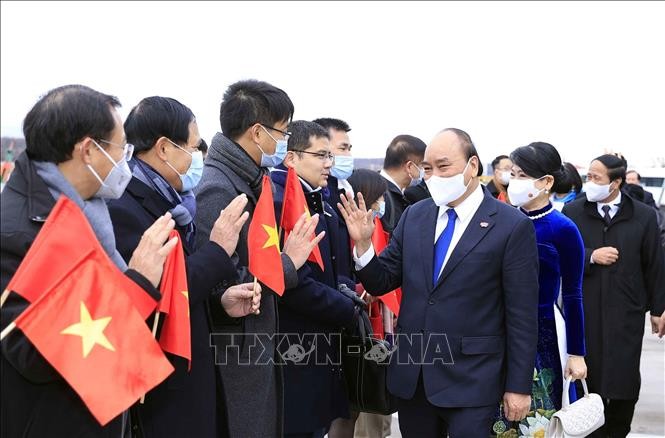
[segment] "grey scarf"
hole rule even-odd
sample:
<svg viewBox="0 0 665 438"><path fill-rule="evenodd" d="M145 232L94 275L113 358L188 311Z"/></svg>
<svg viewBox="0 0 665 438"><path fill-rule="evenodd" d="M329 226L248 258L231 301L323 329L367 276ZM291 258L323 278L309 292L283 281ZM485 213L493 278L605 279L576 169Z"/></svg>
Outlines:
<svg viewBox="0 0 665 438"><path fill-rule="evenodd" d="M105 201L100 198L94 198L84 201L71 184L66 180L64 176L60 171L56 164L49 162L43 162L35 161L34 164L38 175L43 179L52 195L56 200L63 194L77 204L83 212L91 226L103 248L107 254L118 268L123 272L127 270L127 265L116 249L114 232L108 208Z"/></svg>
<svg viewBox="0 0 665 438"><path fill-rule="evenodd" d="M224 164L249 184L249 185L257 200L261 192L263 176L268 174L268 169L259 167L249 155L236 143L223 135L219 131L212 139L208 154L211 159L218 161Z"/></svg>

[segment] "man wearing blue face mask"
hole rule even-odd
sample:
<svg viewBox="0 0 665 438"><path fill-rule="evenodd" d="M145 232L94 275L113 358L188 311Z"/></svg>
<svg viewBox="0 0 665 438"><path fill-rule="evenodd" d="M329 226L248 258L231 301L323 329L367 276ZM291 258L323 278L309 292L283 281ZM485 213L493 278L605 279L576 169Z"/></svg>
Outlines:
<svg viewBox="0 0 665 438"><path fill-rule="evenodd" d="M350 240L346 226L336 206L340 201L340 194L353 197L354 190L348 179L354 171L354 160L352 154L352 145L348 133L352 128L343 120L331 118L320 118L313 121L326 129L330 137L331 149L336 158L328 179L328 184L323 193L326 201L335 211L339 218L339 229L337 235L337 255L335 259L337 266L337 271L341 283L351 283L354 276L352 266Z"/></svg>
<svg viewBox="0 0 665 438"><path fill-rule="evenodd" d="M218 217L207 242L195 251L193 245L196 231L193 221L196 205L190 188L196 184L202 166L194 163L202 157L197 145L201 142L196 119L189 108L172 98L154 96L143 99L131 110L124 125L127 138L135 144L136 155L132 162L133 176L124 194L118 199L109 202L109 210L117 240L118 250L124 258L128 258L140 241L147 225L157 218L169 211L176 222L176 229L181 236L186 266L191 335L191 370L187 359L168 354L176 372L147 395L144 403L135 406L133 413L134 426L144 438L190 436L210 437L219 436L223 428L217 420L218 412L223 409L224 400L216 391L217 371L214 360L214 351L210 346L210 327L207 315L207 301L219 303L228 314L238 317L257 311L260 300L260 290L254 291L251 281L235 287L236 271L231 259L238 241L240 230L249 215L242 211L248 199L239 195Z"/></svg>
<svg viewBox="0 0 665 438"><path fill-rule="evenodd" d="M421 164L423 160L426 147L425 143L419 138L409 135L399 135L393 139L386 150L383 168L380 173L388 183L388 189L384 195L386 203L386 211L381 221L385 231L389 233L393 232L402 214L409 204L404 195L405 188L419 184L424 178L425 172Z"/></svg>
<svg viewBox="0 0 665 438"><path fill-rule="evenodd" d="M287 154L288 124L293 117L294 109L292 101L284 91L268 83L255 80L245 80L233 84L226 90L220 108L220 131L212 139L205 162L202 178L196 187L197 213L195 219L197 230L197 246L205 245L221 210L227 208L238 195L245 194L248 200L246 209L251 217L242 228L236 251L232 257L239 281L254 281L248 270L247 232L249 224L262 189L263 176L268 174L268 169L281 164ZM282 369L273 362L258 359L256 343L261 343L262 357L278 362L274 337L278 319L275 293L264 287L261 302L261 314L232 319L221 306L211 304L210 308L213 327L212 341L216 348L221 380L226 402L226 412L229 436L247 437L282 436ZM314 246L309 240L310 232L305 229L300 234L294 229L284 244L282 255L285 285L288 290L298 284L297 269L303 266ZM312 232L318 223L318 215L306 224ZM262 337L257 342L255 335Z"/></svg>

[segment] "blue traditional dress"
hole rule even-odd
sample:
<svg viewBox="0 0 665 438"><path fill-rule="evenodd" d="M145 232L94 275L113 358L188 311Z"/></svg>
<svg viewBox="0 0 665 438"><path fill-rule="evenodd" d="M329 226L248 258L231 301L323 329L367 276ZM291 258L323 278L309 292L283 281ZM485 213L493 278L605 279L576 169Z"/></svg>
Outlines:
<svg viewBox="0 0 665 438"><path fill-rule="evenodd" d="M544 209L528 212L521 210L534 222L539 255L539 331L537 353L534 372L531 409L526 418L520 422L511 422L505 418L502 405L493 426L492 435L500 437L544 436L551 417L555 411L560 409L563 389L563 370L568 354L584 356L585 352L582 286L584 263L584 246L582 238L575 224L567 217L548 204ZM556 303L560 290L563 298L563 319ZM576 399L573 385L571 385L571 401ZM557 325L557 318L563 323Z"/></svg>

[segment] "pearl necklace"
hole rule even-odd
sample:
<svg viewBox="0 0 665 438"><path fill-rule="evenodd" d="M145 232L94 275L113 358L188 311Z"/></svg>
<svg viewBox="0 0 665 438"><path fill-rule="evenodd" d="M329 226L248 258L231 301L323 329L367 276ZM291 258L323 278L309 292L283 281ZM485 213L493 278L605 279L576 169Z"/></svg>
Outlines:
<svg viewBox="0 0 665 438"><path fill-rule="evenodd" d="M527 215L530 218L528 219L535 220L541 218L551 213L555 210L553 206L550 209L544 212L533 216Z"/></svg>

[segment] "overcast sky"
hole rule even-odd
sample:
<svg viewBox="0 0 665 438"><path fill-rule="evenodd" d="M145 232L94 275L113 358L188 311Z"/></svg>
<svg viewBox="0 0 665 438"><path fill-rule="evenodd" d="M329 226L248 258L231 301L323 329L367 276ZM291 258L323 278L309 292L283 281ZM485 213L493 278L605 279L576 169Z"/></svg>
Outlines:
<svg viewBox="0 0 665 438"><path fill-rule="evenodd" d="M351 137L356 157L379 157L395 134L413 134L428 142L441 128L458 127L470 133L484 162L532 141L548 141L557 147L565 159L582 165L606 150L623 151L630 163L650 165L656 158L665 159L665 4L659 2L516 2L512 3L316 2L253 3L171 2L51 2L47 3L1 2L1 135L20 135L23 117L41 94L57 86L79 82L121 98L123 116L143 97L154 95L174 97L195 111L203 138L209 140L219 128L218 112L222 94L229 84L244 77L265 80L285 90L294 102L296 120L327 116L345 119L352 127Z"/></svg>

